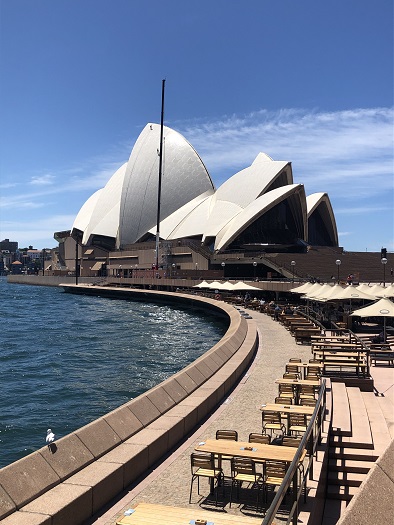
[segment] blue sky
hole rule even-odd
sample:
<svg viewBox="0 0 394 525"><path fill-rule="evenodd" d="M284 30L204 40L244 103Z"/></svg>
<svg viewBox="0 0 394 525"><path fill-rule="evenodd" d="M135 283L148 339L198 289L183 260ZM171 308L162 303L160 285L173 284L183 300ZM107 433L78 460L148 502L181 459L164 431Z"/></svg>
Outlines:
<svg viewBox="0 0 394 525"><path fill-rule="evenodd" d="M53 231L70 229L77 212L91 194L104 185L117 168L127 160L135 140L147 122L160 122L161 80L166 77L165 124L182 133L200 154L216 186L244 167L248 167L261 150L276 160L291 160L295 182L305 184L306 194L324 190L329 194L336 215L340 244L348 251L379 251L382 246L394 251L393 230L393 0L333 0L325 3L314 0L187 0L55 0L0 0L0 239L9 238L23 247L31 244L37 249L54 247Z"/></svg>

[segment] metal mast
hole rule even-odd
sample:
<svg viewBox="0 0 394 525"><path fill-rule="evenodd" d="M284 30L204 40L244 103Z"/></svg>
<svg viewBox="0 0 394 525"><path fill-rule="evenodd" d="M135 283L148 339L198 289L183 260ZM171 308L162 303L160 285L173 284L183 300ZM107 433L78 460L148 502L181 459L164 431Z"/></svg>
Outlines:
<svg viewBox="0 0 394 525"><path fill-rule="evenodd" d="M156 243L156 249L155 258L156 256L155 265L157 271L159 267L159 253L160 231L160 217L161 195L162 174L163 154L163 139L164 117L164 100L165 82L165 78L162 81L162 90L161 113L161 125L160 138L159 161L159 173L158 190L157 213Z"/></svg>

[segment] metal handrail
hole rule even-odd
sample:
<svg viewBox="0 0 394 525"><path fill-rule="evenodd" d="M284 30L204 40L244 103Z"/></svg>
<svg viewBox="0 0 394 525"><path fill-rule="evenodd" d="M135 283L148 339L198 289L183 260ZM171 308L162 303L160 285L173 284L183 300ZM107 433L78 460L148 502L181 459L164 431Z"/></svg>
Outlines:
<svg viewBox="0 0 394 525"><path fill-rule="evenodd" d="M315 409L300 444L283 480L271 504L266 513L261 525L271 525L291 483L293 482L293 504L288 519L287 523L293 522L293 525L297 525L298 517L298 501L301 495L302 487L306 482L306 478L308 471L312 468L313 455L317 445L320 441L322 423L324 415L325 396L326 388L326 380L323 379ZM305 470L303 479L301 482L300 492L297 488L297 480L298 466L303 452L307 447L310 440L313 436L313 432L316 422L318 422L318 428L311 447L308 468ZM320 421L317 420L320 416Z"/></svg>

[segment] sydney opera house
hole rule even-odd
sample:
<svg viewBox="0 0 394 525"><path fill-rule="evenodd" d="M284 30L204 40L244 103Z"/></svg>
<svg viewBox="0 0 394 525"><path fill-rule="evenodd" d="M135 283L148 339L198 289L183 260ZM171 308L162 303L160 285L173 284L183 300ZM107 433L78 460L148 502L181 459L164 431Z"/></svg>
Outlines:
<svg viewBox="0 0 394 525"><path fill-rule="evenodd" d="M221 269L233 263L232 273L242 274L241 266L255 259L259 262L259 274L268 273L260 262L266 253L305 253L311 246L338 247L338 237L335 218L329 197L325 192L307 195L302 184L294 182L291 162L274 160L265 153L259 153L250 166L231 176L219 188L215 187L203 161L190 143L175 130L164 126L163 137L161 196L160 203L160 270L195 271ZM55 233L55 239L59 241L58 267L74 271L77 258L81 260L80 275L108 275L121 272L125 276L153 268L155 261L154 249L157 227L160 126L156 124L147 124L136 141L128 161L117 170L103 188L95 192L82 206L70 230ZM78 241L78 258L75 257L75 245Z"/></svg>

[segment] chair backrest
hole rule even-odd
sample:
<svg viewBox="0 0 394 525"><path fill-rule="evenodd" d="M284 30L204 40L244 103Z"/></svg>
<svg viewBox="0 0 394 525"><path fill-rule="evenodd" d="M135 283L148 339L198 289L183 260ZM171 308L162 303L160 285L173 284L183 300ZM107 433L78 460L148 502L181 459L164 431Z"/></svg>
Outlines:
<svg viewBox="0 0 394 525"><path fill-rule="evenodd" d="M275 399L275 404L289 405L294 403L292 398L277 396Z"/></svg>
<svg viewBox="0 0 394 525"><path fill-rule="evenodd" d="M318 376L320 376L321 372L321 368L320 367L311 365L307 367L307 374L314 374Z"/></svg>
<svg viewBox="0 0 394 525"><path fill-rule="evenodd" d="M322 362L316 359L309 359L309 363L312 364L319 364Z"/></svg>
<svg viewBox="0 0 394 525"><path fill-rule="evenodd" d="M265 424L281 424L281 419L280 412L274 411L267 411L263 410L262 413L262 423Z"/></svg>
<svg viewBox="0 0 394 525"><path fill-rule="evenodd" d="M191 470L193 474L199 469L205 469L209 470L214 469L214 458L213 454L208 453L196 452L191 453Z"/></svg>
<svg viewBox="0 0 394 525"><path fill-rule="evenodd" d="M233 457L231 460L231 467L232 477L235 477L237 475L251 475L256 477L255 463L252 459L248 458Z"/></svg>
<svg viewBox="0 0 394 525"><path fill-rule="evenodd" d="M298 448L301 442L301 438L297 438L286 436L284 436L282 441L282 445L285 446L293 447Z"/></svg>
<svg viewBox="0 0 394 525"><path fill-rule="evenodd" d="M217 430L216 433L216 439L238 441L238 432L234 430Z"/></svg>
<svg viewBox="0 0 394 525"><path fill-rule="evenodd" d="M302 362L300 358L291 358L290 357L289 362L300 363Z"/></svg>
<svg viewBox="0 0 394 525"><path fill-rule="evenodd" d="M309 385L300 385L300 394L314 395L315 394L315 390L313 386Z"/></svg>
<svg viewBox="0 0 394 525"><path fill-rule="evenodd" d="M286 372L283 374L283 378L286 379L298 379L299 377L298 373L290 373Z"/></svg>
<svg viewBox="0 0 394 525"><path fill-rule="evenodd" d="M293 398L294 393L293 389L293 385L289 384L279 384L279 389L278 387L279 392L279 396L282 393L291 393Z"/></svg>
<svg viewBox="0 0 394 525"><path fill-rule="evenodd" d="M289 422L290 426L307 426L306 414L302 414L290 413L289 416Z"/></svg>
<svg viewBox="0 0 394 525"><path fill-rule="evenodd" d="M299 373L299 367L296 365L286 364L286 373L293 373L298 375Z"/></svg>
<svg viewBox="0 0 394 525"><path fill-rule="evenodd" d="M313 406L313 408L316 404L316 400L312 398L303 398L300 400L300 404L306 406Z"/></svg>
<svg viewBox="0 0 394 525"><path fill-rule="evenodd" d="M249 442L251 443L255 443L270 444L271 440L271 436L270 435L266 435L259 433L250 433L249 436Z"/></svg>
<svg viewBox="0 0 394 525"><path fill-rule="evenodd" d="M286 474L287 470L287 463L283 461L266 460L265 464L265 473L267 477L284 478Z"/></svg>

